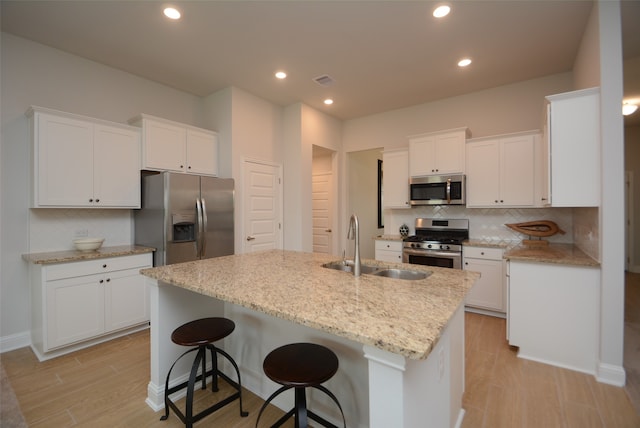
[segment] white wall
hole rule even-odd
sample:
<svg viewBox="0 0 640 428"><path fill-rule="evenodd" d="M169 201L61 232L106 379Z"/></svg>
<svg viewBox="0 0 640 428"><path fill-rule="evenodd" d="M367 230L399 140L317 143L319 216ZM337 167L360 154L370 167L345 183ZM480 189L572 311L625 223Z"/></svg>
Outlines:
<svg viewBox="0 0 640 428"><path fill-rule="evenodd" d="M640 126L634 126L632 127L625 127L625 171L630 171L633 175L633 203L632 210L634 215L631 221L634 233L630 240L633 247L633 252L630 264L634 272L640 272Z"/></svg>
<svg viewBox="0 0 640 428"><path fill-rule="evenodd" d="M27 266L20 256L29 252L68 247L73 228L86 228L112 238L114 244L131 243L131 216L128 210L118 210L105 214L109 219L98 227L85 210L62 210L58 212L29 210L30 181L29 146L27 119L23 114L31 104L122 123L142 112L202 127L202 104L199 98L118 70L23 39L3 33L1 41L1 74L2 144L1 151L2 197L1 228L2 232L0 278L0 334L2 338L24 335L29 330L29 298ZM41 225L54 219L59 230L47 235L39 235ZM34 226L31 235L28 227L31 220Z"/></svg>

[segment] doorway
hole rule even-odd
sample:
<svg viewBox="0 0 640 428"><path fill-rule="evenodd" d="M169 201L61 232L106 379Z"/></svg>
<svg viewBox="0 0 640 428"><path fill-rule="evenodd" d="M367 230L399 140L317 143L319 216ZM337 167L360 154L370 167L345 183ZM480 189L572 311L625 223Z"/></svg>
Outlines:
<svg viewBox="0 0 640 428"><path fill-rule="evenodd" d="M373 237L383 233L384 229L378 228L378 161L382 159L382 148L363 150L364 151L351 152L347 154L348 185L347 198L347 213L350 215L354 213L358 215L360 231L360 253L362 258L375 259L375 242ZM353 255L353 245L347 245L347 252L349 256Z"/></svg>
<svg viewBox="0 0 640 428"><path fill-rule="evenodd" d="M313 150L312 173L312 244L313 252L331 254L335 254L336 245L334 220L335 218L335 196L337 193L335 188L334 171L335 152L331 150L314 145Z"/></svg>

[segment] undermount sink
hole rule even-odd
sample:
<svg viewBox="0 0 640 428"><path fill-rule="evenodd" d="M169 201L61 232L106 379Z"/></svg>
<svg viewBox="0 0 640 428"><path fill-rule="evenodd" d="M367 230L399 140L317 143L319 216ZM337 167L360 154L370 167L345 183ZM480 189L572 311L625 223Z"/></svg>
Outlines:
<svg viewBox="0 0 640 428"><path fill-rule="evenodd" d="M380 267L368 265L361 265L361 273L395 279L412 280L418 280L427 278L430 274L425 272L402 269ZM344 272L353 273L353 262L349 261L336 261L321 265L325 268L344 271Z"/></svg>
<svg viewBox="0 0 640 428"><path fill-rule="evenodd" d="M383 269L376 272L372 273L373 275L397 279L412 280L418 280L427 278L431 274L424 272L416 271L400 269Z"/></svg>
<svg viewBox="0 0 640 428"><path fill-rule="evenodd" d="M323 267L331 269L339 270L352 273L353 271L353 261L336 261L328 263L322 265ZM371 274L381 269L377 267L369 265L361 265L361 273L367 274Z"/></svg>

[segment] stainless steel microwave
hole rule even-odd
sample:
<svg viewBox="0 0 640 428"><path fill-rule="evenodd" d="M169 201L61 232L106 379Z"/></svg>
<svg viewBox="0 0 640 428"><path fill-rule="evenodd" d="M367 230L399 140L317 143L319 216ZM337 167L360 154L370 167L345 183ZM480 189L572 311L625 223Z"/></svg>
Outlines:
<svg viewBox="0 0 640 428"><path fill-rule="evenodd" d="M411 177L409 182L410 190L410 202L411 206L427 205L466 205L466 199L465 195L466 189L466 180L465 175L442 175L438 176L433 176Z"/></svg>

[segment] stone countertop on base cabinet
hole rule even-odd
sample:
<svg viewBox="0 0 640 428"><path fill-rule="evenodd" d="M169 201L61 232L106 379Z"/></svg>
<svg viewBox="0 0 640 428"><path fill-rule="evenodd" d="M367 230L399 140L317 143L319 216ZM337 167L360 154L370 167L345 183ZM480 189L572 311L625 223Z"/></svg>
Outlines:
<svg viewBox="0 0 640 428"><path fill-rule="evenodd" d="M123 245L121 246L102 247L94 251L83 251L71 250L50 252L30 253L21 256L26 261L35 264L55 264L114 257L126 256L154 252L155 248L133 245Z"/></svg>
<svg viewBox="0 0 640 428"><path fill-rule="evenodd" d="M505 253L504 258L508 260L568 265L581 266L599 267L601 263L586 254L576 246L572 244L550 244L543 246L528 246L522 245L509 250Z"/></svg>
<svg viewBox="0 0 640 428"><path fill-rule="evenodd" d="M450 319L463 302L467 293L479 277L478 273L460 270L368 260L363 260L363 264L431 272L426 279L412 281L380 277L366 274L354 278L352 273L321 267L324 263L340 260L333 255L278 250L271 250L170 265L141 270L142 274L154 279L223 301L238 305L410 358L418 360L427 358Z"/></svg>

